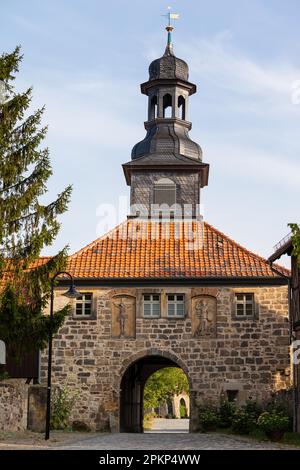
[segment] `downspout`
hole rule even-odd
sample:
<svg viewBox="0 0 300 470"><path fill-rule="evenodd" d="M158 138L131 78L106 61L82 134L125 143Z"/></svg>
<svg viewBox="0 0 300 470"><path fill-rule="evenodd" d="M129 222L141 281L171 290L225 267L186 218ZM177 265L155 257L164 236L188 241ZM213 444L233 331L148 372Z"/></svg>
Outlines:
<svg viewBox="0 0 300 470"><path fill-rule="evenodd" d="M269 265L272 271L276 274L285 279L286 279L288 287L288 312L289 328L289 332L290 346L293 341L293 327L291 315L291 304L292 300L291 295L292 291L291 286L291 277L287 276L273 266L273 262L269 260ZM293 394L293 431L297 433L297 379L296 366L293 362L292 368L292 372Z"/></svg>

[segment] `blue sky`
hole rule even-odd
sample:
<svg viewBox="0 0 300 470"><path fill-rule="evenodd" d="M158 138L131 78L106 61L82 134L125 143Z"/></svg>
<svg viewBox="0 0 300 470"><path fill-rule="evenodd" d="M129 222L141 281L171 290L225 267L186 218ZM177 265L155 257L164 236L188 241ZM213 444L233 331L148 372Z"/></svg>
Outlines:
<svg viewBox="0 0 300 470"><path fill-rule="evenodd" d="M176 55L190 63L190 80L198 85L198 93L190 98L190 118L193 123L191 137L202 145L205 161L211 164L209 186L203 190L201 199L206 220L248 248L264 256L270 256L274 244L288 232L287 222L299 220L300 170L300 105L292 101L293 88L300 80L300 41L299 28L300 4L298 0L281 1L277 0L211 0L207 2L196 0L177 0L171 4L174 12L181 13L174 34L174 47ZM69 243L71 254L100 235L103 228L99 215L99 206L104 203L117 205L119 196L130 195L120 164L130 160L131 147L146 134L142 123L146 120L147 100L140 92L139 84L148 79L147 71L150 61L162 55L166 40L164 13L168 4L162 1L120 0L109 2L98 0L12 0L1 4L0 50L8 52L21 43L24 59L16 84L19 90L34 85L33 108L46 104L45 121L49 125L48 140L54 173L49 184L49 199L71 182L74 186L70 209L62 218L62 229L54 246L46 250L46 255ZM118 221L110 220L110 226Z"/></svg>

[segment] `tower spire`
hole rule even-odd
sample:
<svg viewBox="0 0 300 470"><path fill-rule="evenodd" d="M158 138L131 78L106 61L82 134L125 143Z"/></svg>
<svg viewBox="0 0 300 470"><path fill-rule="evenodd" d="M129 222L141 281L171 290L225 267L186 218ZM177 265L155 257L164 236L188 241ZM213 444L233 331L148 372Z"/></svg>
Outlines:
<svg viewBox="0 0 300 470"><path fill-rule="evenodd" d="M165 15L164 16L168 18L168 24L166 28L167 34L168 32L167 39L167 44L165 52L165 55L174 55L173 52L172 31L173 33L174 28L171 23L171 20L179 19L179 14L175 13L171 13L171 8L169 5L168 9L168 13Z"/></svg>

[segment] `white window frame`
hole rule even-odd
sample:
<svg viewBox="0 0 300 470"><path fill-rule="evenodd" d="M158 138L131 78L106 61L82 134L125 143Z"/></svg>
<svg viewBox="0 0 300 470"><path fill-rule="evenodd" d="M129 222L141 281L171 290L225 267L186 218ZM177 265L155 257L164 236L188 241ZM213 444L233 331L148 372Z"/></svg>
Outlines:
<svg viewBox="0 0 300 470"><path fill-rule="evenodd" d="M93 305L93 294L90 292L84 292L86 293L82 293L81 296L83 298L75 299L75 307L74 316L77 318L87 318L91 317L93 313L92 309ZM78 304L82 305L82 313L80 314L77 313L77 306ZM85 311L85 306L86 304L90 305L90 312L86 314ZM91 296L92 297L88 300L84 297L87 295Z"/></svg>
<svg viewBox="0 0 300 470"><path fill-rule="evenodd" d="M254 311L255 305L254 298L254 294L249 292L244 293L242 292L236 292L235 295L235 314L237 318L253 318L254 316ZM246 306L251 304L252 306L252 310L251 314L247 313ZM238 313L238 305L242 305L243 307L243 314ZM248 296L251 295L251 300L246 300L246 296ZM239 300L237 296L243 296L243 300Z"/></svg>
<svg viewBox="0 0 300 470"><path fill-rule="evenodd" d="M167 294L167 314L168 318L185 318L185 296L184 294L176 293L176 294L171 293ZM169 307L170 305L174 305L174 314L171 315L169 312ZM178 305L183 305L183 312L179 314L178 313ZM178 300L177 298L178 296L182 296L183 298L183 300ZM169 300L169 296L174 296L174 300Z"/></svg>
<svg viewBox="0 0 300 470"><path fill-rule="evenodd" d="M146 318L160 318L161 312L161 298L160 294L152 293L144 293L143 296L143 317ZM159 312L157 313L153 313L153 307L154 303L155 305L159 305ZM150 314L145 314L145 305L150 305ZM150 296L150 300L145 300L145 296ZM153 300L153 296L158 296L158 300Z"/></svg>

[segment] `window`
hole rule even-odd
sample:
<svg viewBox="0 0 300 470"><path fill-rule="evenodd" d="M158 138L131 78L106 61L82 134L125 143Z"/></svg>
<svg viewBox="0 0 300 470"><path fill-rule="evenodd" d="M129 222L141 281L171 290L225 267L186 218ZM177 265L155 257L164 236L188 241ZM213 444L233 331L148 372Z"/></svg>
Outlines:
<svg viewBox="0 0 300 470"><path fill-rule="evenodd" d="M237 293L236 296L236 315L239 317L250 317L254 315L254 296L253 294L245 293Z"/></svg>
<svg viewBox="0 0 300 470"><path fill-rule="evenodd" d="M173 181L168 178L162 178L155 183L154 188L154 204L156 204L160 205L165 204L169 207L174 205L175 203L176 205L176 185Z"/></svg>
<svg viewBox="0 0 300 470"><path fill-rule="evenodd" d="M151 318L156 318L160 316L160 295L156 294L143 294L144 317Z"/></svg>
<svg viewBox="0 0 300 470"><path fill-rule="evenodd" d="M185 308L184 295L182 294L168 294L167 298L168 312L168 317L172 318L177 317L184 317L185 315Z"/></svg>
<svg viewBox="0 0 300 470"><path fill-rule="evenodd" d="M77 300L76 298L75 316L82 317L86 317L91 316L92 312L92 294L90 293L83 293Z"/></svg>
<svg viewBox="0 0 300 470"><path fill-rule="evenodd" d="M238 398L239 391L237 390L228 390L226 391L227 395L228 402L235 403L233 402L237 402Z"/></svg>

